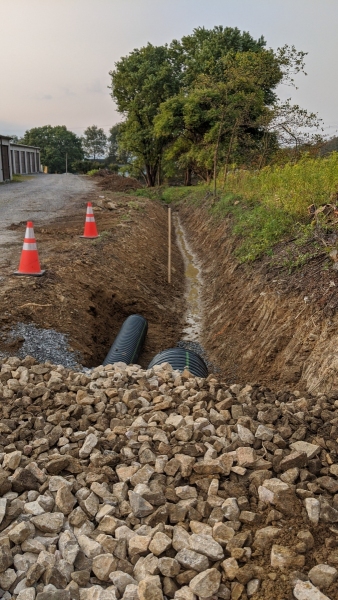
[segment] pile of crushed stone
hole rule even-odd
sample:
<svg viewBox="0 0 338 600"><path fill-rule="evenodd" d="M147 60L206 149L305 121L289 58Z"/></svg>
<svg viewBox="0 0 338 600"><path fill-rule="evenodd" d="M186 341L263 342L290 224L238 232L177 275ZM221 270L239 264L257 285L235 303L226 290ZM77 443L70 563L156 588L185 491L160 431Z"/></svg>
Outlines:
<svg viewBox="0 0 338 600"><path fill-rule="evenodd" d="M28 355L34 356L35 359L42 362L47 360L54 364L61 365L71 369L82 370L80 353L69 350L69 336L53 329L48 329L40 328L32 323L17 323L9 332L7 335L3 334L2 339L9 343L17 341L22 342L20 347L17 351L17 356L23 358ZM5 358L9 354L0 350L0 358Z"/></svg>
<svg viewBox="0 0 338 600"><path fill-rule="evenodd" d="M111 191L116 192L124 192L138 189L143 187L141 183L136 179L132 177L125 177L112 173L107 170L101 170L93 176L97 178L97 183L102 189Z"/></svg>
<svg viewBox="0 0 338 600"><path fill-rule="evenodd" d="M165 364L147 371L121 363L96 368L86 375L47 362L40 364L29 356L22 360L12 357L0 362L0 597L4 600L162 600L168 599L277 600L335 600L338 596L338 393L304 396L284 390L274 394L268 388L251 385L228 385L212 374L206 379L196 378L186 371L181 374Z"/></svg>

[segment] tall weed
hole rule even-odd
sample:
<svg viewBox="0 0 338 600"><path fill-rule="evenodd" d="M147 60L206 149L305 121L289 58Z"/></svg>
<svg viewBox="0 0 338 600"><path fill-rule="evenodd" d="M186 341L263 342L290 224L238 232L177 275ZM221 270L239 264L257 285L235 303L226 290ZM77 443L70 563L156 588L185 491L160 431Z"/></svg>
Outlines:
<svg viewBox="0 0 338 600"><path fill-rule="evenodd" d="M241 262L254 260L265 253L271 253L273 247L277 242L294 237L301 239L311 237L311 225L309 221L308 210L309 205L313 204L318 207L335 199L338 191L338 153L334 153L327 158L312 159L304 156L298 163L271 167L256 172L241 170L230 173L226 182L224 194L213 208L215 216L233 215L233 232L242 239L237 254Z"/></svg>
<svg viewBox="0 0 338 600"><path fill-rule="evenodd" d="M283 166L266 167L265 169L256 172L241 170L233 172L228 175L224 191L240 194L242 198L250 200L254 199L268 207L280 208L295 216L305 216L307 212L307 207L311 204L318 206L330 201L331 194L338 192L338 153L334 153L326 158L310 158L306 156L297 163Z"/></svg>

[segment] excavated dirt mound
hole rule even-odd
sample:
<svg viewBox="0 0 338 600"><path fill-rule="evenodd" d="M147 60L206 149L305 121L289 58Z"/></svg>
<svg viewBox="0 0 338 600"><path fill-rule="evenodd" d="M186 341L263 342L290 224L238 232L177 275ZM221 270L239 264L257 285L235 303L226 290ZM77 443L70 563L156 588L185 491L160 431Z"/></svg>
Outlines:
<svg viewBox="0 0 338 600"><path fill-rule="evenodd" d="M239 242L231 232L231 223L225 219L218 221L209 214L206 207L196 207L192 210L189 204L180 207L180 215L192 247L201 262L204 282L202 294L205 310L204 335L202 342L211 360L220 367L229 381L259 381L277 389L286 384L301 389L330 391L338 388L338 361L337 357L338 333L337 293L338 275L333 262L323 245L302 265L290 273L288 262L297 260L299 251L293 242L281 244L276 248L273 260L269 258L249 264L239 264L234 255ZM328 238L325 243L329 247L332 243ZM313 253L313 246L307 250Z"/></svg>
<svg viewBox="0 0 338 600"><path fill-rule="evenodd" d="M41 328L50 328L69 335L71 349L79 352L85 366L95 366L101 363L125 318L130 314L139 313L149 320L149 328L144 351L140 360L145 367L157 352L173 345L179 340L184 311L183 288L184 283L182 258L177 248L173 246L173 285L167 284L167 218L166 209L157 203L121 194L104 193L104 199L99 198L100 191L85 199L93 202L96 220L100 237L95 240L82 239L86 206L84 198L74 201L69 210L69 216L35 229L41 265L47 271L43 277L16 277L11 274L17 267L22 246L17 245L17 251L11 253L11 263L1 273L2 279L0 291L0 351L15 354L24 340L9 341L8 333L16 323L32 323Z"/></svg>
<svg viewBox="0 0 338 600"><path fill-rule="evenodd" d="M109 190L115 192L123 192L135 190L143 187L139 181L134 178L130 177L123 177L119 175L110 173L106 170L101 170L93 177L95 177L100 187L105 190Z"/></svg>

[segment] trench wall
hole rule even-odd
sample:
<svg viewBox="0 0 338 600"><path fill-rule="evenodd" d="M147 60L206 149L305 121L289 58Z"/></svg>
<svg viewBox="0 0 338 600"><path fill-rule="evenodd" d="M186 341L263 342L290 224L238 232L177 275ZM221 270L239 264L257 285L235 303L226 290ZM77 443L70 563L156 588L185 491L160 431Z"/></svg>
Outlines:
<svg viewBox="0 0 338 600"><path fill-rule="evenodd" d="M202 295L204 309L203 344L211 360L220 367L227 380L233 382L247 382L267 384L276 390L286 384L295 389L304 389L315 392L338 389L338 318L336 313L325 316L319 302L312 302L300 284L296 286L293 292L285 284L285 274L275 276L257 261L251 264L240 265L233 254L237 243L231 233L229 223L225 220L218 222L203 208L193 207L183 204L180 208L180 215L190 243L202 264L204 284ZM327 286L331 285L336 274L326 274Z"/></svg>

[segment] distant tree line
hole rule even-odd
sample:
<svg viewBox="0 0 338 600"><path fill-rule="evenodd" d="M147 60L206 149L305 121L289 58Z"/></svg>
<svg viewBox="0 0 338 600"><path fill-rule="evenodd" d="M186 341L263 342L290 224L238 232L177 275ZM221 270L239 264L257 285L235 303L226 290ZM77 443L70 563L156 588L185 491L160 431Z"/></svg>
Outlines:
<svg viewBox="0 0 338 600"><path fill-rule="evenodd" d="M64 126L54 126L48 125L27 130L22 138L15 136L11 137L15 143L31 145L40 148L41 163L52 173L64 173L66 169L70 172L76 172L85 173L94 168L107 167L116 172L121 168L125 167L130 157L125 150L119 151L117 139L121 125L117 124L110 129L109 136L105 134L104 130L94 125L87 128L81 138Z"/></svg>
<svg viewBox="0 0 338 600"><path fill-rule="evenodd" d="M197 179L210 183L220 179L225 181L229 170L235 168L262 169L266 164L298 159L303 149L312 149L320 137L317 132L321 121L315 115L287 101L281 103L276 92L278 84L294 85L294 76L304 71L305 52L297 52L294 46L285 46L274 51L267 48L263 36L256 40L247 32L242 32L237 28L217 26L209 30L202 27L195 29L192 34L162 46L147 45L120 59L111 72L111 95L123 120L110 128L108 137L97 125L88 126L81 138L64 126L43 126L28 130L18 142L40 147L42 164L48 166L50 172L65 172L67 162L68 171L85 173L92 169L104 166L122 174L130 174L144 181L150 187L169 180L188 185Z"/></svg>
<svg viewBox="0 0 338 600"><path fill-rule="evenodd" d="M247 32L234 28L218 26L212 29L198 28L189 35L168 45L154 46L150 43L120 59L111 72L111 95L123 120L116 130L116 157L125 152L129 162L129 172L144 178L147 186L154 186L167 177L180 175L185 184L189 185L193 175L206 182L215 181L221 175L225 178L230 167L261 168L279 154L282 148L295 148L296 153L307 143L312 143L311 131L320 125L317 116L287 102L280 102L276 93L277 86L282 83L294 85L293 76L304 71L304 52L299 52L293 47L285 46L275 51L267 48L263 36L256 40Z"/></svg>

